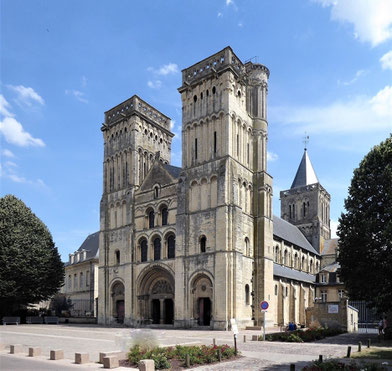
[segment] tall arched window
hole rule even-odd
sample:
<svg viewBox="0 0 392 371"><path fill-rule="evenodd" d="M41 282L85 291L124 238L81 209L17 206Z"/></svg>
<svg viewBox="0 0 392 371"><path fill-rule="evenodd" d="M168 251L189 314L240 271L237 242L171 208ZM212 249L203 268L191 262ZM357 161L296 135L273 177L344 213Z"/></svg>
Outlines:
<svg viewBox="0 0 392 371"><path fill-rule="evenodd" d="M153 243L154 247L154 260L160 260L161 258L161 242L160 238L155 238Z"/></svg>
<svg viewBox="0 0 392 371"><path fill-rule="evenodd" d="M174 235L170 235L167 240L168 252L168 258L170 259L175 258L175 237Z"/></svg>
<svg viewBox="0 0 392 371"><path fill-rule="evenodd" d="M164 208L162 208L161 212L162 222L162 226L164 226L168 224L168 210L165 206Z"/></svg>
<svg viewBox="0 0 392 371"><path fill-rule="evenodd" d="M276 263L280 263L279 260L279 248L280 247L276 246L275 251L275 261Z"/></svg>
<svg viewBox="0 0 392 371"><path fill-rule="evenodd" d="M305 270L305 258L303 255L301 263L301 270Z"/></svg>
<svg viewBox="0 0 392 371"><path fill-rule="evenodd" d="M245 241L245 252L246 256L250 256L250 243L248 238L246 236Z"/></svg>
<svg viewBox="0 0 392 371"><path fill-rule="evenodd" d="M149 224L149 228L154 228L154 222L155 214L153 210L151 210L148 215Z"/></svg>
<svg viewBox="0 0 392 371"><path fill-rule="evenodd" d="M284 251L283 260L283 265L287 265L288 263L288 262L287 258L288 254L287 250Z"/></svg>
<svg viewBox="0 0 392 371"><path fill-rule="evenodd" d="M274 291L275 295L278 295L278 287L276 284L275 287Z"/></svg>
<svg viewBox="0 0 392 371"><path fill-rule="evenodd" d="M299 254L295 253L294 260L294 268L296 269L300 268L298 266L298 255Z"/></svg>
<svg viewBox="0 0 392 371"><path fill-rule="evenodd" d="M250 303L250 298L249 295L250 297L249 293L250 294L249 290L249 286L247 283L245 286L245 305L249 305Z"/></svg>
<svg viewBox="0 0 392 371"><path fill-rule="evenodd" d="M203 254L204 253L206 252L206 237L204 236L203 235L200 239L200 250Z"/></svg>
<svg viewBox="0 0 392 371"><path fill-rule="evenodd" d="M148 253L147 244L147 240L143 239L141 243L141 262L143 262L147 261L147 251Z"/></svg>
<svg viewBox="0 0 392 371"><path fill-rule="evenodd" d="M115 252L115 257L116 265L119 265L120 263L120 252L121 251L117 250Z"/></svg>

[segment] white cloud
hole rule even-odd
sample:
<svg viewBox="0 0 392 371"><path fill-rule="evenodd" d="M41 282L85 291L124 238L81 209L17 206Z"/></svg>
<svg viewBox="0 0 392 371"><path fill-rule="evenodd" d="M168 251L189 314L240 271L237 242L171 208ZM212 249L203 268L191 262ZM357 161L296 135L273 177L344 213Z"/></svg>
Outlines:
<svg viewBox="0 0 392 371"><path fill-rule="evenodd" d="M229 6L230 4L234 4L233 0L226 0L226 5Z"/></svg>
<svg viewBox="0 0 392 371"><path fill-rule="evenodd" d="M380 60L383 69L388 69L392 70L392 50L382 56Z"/></svg>
<svg viewBox="0 0 392 371"><path fill-rule="evenodd" d="M77 100L83 103L88 103L88 101L85 97L85 94L82 92L78 90L73 90L74 89L70 90L65 90L65 94L69 95L73 95Z"/></svg>
<svg viewBox="0 0 392 371"><path fill-rule="evenodd" d="M272 162L276 161L278 159L278 155L275 153L268 151L267 152L267 161Z"/></svg>
<svg viewBox="0 0 392 371"><path fill-rule="evenodd" d="M374 46L392 38L392 0L313 0L321 4L325 7L332 7L331 12L331 19L342 22L347 22L353 24L354 28L353 36L357 38L362 42L370 42Z"/></svg>
<svg viewBox="0 0 392 371"><path fill-rule="evenodd" d="M11 161L6 161L3 167L0 163L0 177L8 179L16 183L25 184L27 184L39 187L39 188L48 190L49 188L44 182L42 179L30 180L25 178L25 177L18 175L16 171L18 167L19 166L15 163Z"/></svg>
<svg viewBox="0 0 392 371"><path fill-rule="evenodd" d="M10 105L3 95L0 94L0 114L4 116L11 117L14 115L7 109L10 109L11 106Z"/></svg>
<svg viewBox="0 0 392 371"><path fill-rule="evenodd" d="M223 14L220 12L218 12L217 16L218 18L223 17Z"/></svg>
<svg viewBox="0 0 392 371"><path fill-rule="evenodd" d="M241 22L239 22L238 25L238 27L243 27L243 23Z"/></svg>
<svg viewBox="0 0 392 371"><path fill-rule="evenodd" d="M175 120L171 120L170 123L170 129L171 131L174 127L176 122Z"/></svg>
<svg viewBox="0 0 392 371"><path fill-rule="evenodd" d="M38 104L44 105L45 103L44 99L36 92L35 92L33 88L20 85L15 86L13 85L7 85L8 88L13 91L17 93L17 96L16 101L20 104L31 106L33 102L40 103Z"/></svg>
<svg viewBox="0 0 392 371"><path fill-rule="evenodd" d="M336 235L338 225L339 225L338 221L334 220L331 219L330 221L331 237L332 238L337 238L337 233Z"/></svg>
<svg viewBox="0 0 392 371"><path fill-rule="evenodd" d="M360 77L366 73L366 71L364 70L358 70L355 75L351 80L347 81L342 81L338 80L338 84L343 84L341 85L348 86L354 84L359 78Z"/></svg>
<svg viewBox="0 0 392 371"><path fill-rule="evenodd" d="M2 155L9 158L15 158L15 156L10 150L6 149L5 148L2 152Z"/></svg>
<svg viewBox="0 0 392 371"><path fill-rule="evenodd" d="M178 65L174 63L169 63L167 64L162 66L157 69L150 67L149 66L147 70L152 72L157 75L164 76L166 76L170 74L176 74L179 72Z"/></svg>
<svg viewBox="0 0 392 371"><path fill-rule="evenodd" d="M387 85L373 97L358 96L346 101L337 101L325 106L281 107L271 107L270 113L273 117L273 121L279 121L284 124L296 126L295 131L299 134L305 131L309 133L345 133L374 132L378 130L392 130L392 86Z"/></svg>
<svg viewBox="0 0 392 371"><path fill-rule="evenodd" d="M18 121L11 117L7 117L2 121L0 121L0 132L4 137L7 142L13 144L24 147L29 146L38 146L42 147L46 145L41 139L37 138L33 138L28 132L24 131L23 127Z"/></svg>
<svg viewBox="0 0 392 371"><path fill-rule="evenodd" d="M153 80L155 81L149 80L147 83L148 87L152 88L153 89L158 89L162 86L162 82L159 80Z"/></svg>

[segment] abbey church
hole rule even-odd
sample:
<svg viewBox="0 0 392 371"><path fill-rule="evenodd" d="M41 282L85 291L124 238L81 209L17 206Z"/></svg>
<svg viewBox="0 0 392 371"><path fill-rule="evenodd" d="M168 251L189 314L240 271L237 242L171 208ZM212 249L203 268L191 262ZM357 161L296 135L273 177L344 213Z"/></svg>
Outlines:
<svg viewBox="0 0 392 371"><path fill-rule="evenodd" d="M268 135L267 100L269 69L261 64L241 61L229 46L219 52L183 70L182 85L178 90L182 100L182 168L171 166L171 145L174 134L170 130L170 118L135 95L105 113L105 121L101 128L104 140L103 192L100 206L98 324L123 323L130 326L171 326L183 328L206 328L224 330L230 328L230 319L235 318L240 328L263 324L260 302L266 301L270 304L266 317L266 325L282 325L292 321L305 324L305 309L314 305L315 275L319 270L321 253L326 240L330 239L329 209L330 195L319 183L306 149L290 189L281 192L281 218L272 215L272 176L267 172L267 139Z"/></svg>

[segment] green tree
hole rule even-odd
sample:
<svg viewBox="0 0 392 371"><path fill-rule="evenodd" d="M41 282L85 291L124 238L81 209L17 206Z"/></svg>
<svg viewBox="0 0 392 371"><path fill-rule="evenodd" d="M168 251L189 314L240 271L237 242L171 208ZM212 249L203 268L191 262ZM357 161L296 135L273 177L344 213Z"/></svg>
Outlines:
<svg viewBox="0 0 392 371"><path fill-rule="evenodd" d="M348 197L345 201L346 212L342 214L339 220L338 234L339 238L339 260L341 267L340 275L345 284L350 297L355 300L367 300L380 311L390 310L392 306L392 135L383 142L372 149L361 162L359 168L355 169L351 184Z"/></svg>
<svg viewBox="0 0 392 371"><path fill-rule="evenodd" d="M64 267L57 249L54 244L51 234L45 225L23 202L12 195L7 195L0 199L0 304L3 314L17 309L20 305L34 303L47 299L56 293L63 283L64 279Z"/></svg>

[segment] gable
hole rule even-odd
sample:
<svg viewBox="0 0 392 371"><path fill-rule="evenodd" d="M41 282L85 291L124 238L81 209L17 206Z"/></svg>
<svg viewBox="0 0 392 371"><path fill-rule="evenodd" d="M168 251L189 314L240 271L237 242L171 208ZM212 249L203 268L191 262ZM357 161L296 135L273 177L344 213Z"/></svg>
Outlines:
<svg viewBox="0 0 392 371"><path fill-rule="evenodd" d="M152 189L154 185L158 183L162 186L162 185L171 184L175 182L175 178L171 176L171 175L165 168L163 164L159 161L155 161L152 167L151 167L142 183L140 189L142 191L147 191Z"/></svg>

